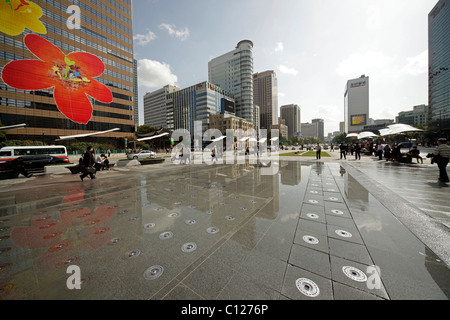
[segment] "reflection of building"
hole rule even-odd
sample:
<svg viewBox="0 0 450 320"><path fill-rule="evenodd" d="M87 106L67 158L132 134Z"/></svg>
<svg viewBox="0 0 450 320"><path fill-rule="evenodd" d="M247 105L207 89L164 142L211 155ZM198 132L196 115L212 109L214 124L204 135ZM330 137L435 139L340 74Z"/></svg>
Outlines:
<svg viewBox="0 0 450 320"><path fill-rule="evenodd" d="M93 106L92 117L86 124L70 120L69 115L86 111L77 109L80 105L80 99L89 99L80 94L77 99L73 93L66 94L63 100L66 116L58 110L55 100L61 95L61 91L55 96L55 84L43 85L43 89L36 89L23 90L15 89L0 80L0 119L3 125L28 124L25 129L8 130L8 139L32 139L52 143L61 136L83 134L119 128L121 130L83 140L107 143L111 143L113 138L124 138L134 131L135 126L134 95L135 82L133 52L132 11L131 1L96 0L95 5L90 1L65 1L59 0L47 1L37 0L32 2L7 1L11 6L19 4L16 10L32 10L33 6L40 6L43 11L43 16L39 18L46 30L44 34L34 33L47 40L61 50L64 55L74 52L86 52L96 56L104 63L105 71L98 77L92 78L106 85L114 97L112 103L105 103L89 98ZM9 36L3 28L0 32L0 70L5 70L4 66L11 61L27 59L37 59L24 44L24 35L32 33L27 29L18 36ZM74 77L91 74L96 74L99 70L92 60L90 64L75 58L62 61L51 69L72 67ZM69 29L66 23L70 15L67 10L73 3L81 9L79 28ZM38 74L41 69L33 71L30 67L24 80L41 79L52 79L50 75L43 76ZM63 83L73 89L76 85L62 72L59 84ZM40 42L41 48L41 56L56 55L59 53L46 49ZM90 88L87 81L79 80L77 85L83 85L94 94L99 90ZM8 13L2 4L2 24ZM117 139L116 143L122 143L121 139ZM90 106L87 111L91 113ZM16 19L18 24L20 19Z"/></svg>
<svg viewBox="0 0 450 320"><path fill-rule="evenodd" d="M294 161L291 161L287 162L281 162L280 165L281 184L284 185L294 186L298 185L301 181L302 173L302 165L300 162Z"/></svg>
<svg viewBox="0 0 450 320"><path fill-rule="evenodd" d="M429 99L428 103L429 107L429 124L430 128L447 131L447 138L450 134L450 49L450 37L448 32L450 23L450 0L439 0L431 11L428 16L428 37L429 41L428 45L429 61Z"/></svg>
<svg viewBox="0 0 450 320"><path fill-rule="evenodd" d="M243 40L239 42L234 50L211 60L208 65L209 82L220 87L229 92L234 96L236 104L236 115L249 121L254 122L253 89L253 56L252 52L253 44L250 40Z"/></svg>
<svg viewBox="0 0 450 320"><path fill-rule="evenodd" d="M269 130L271 127L271 125L276 125L278 117L278 87L276 73L271 70L266 72L256 73L253 76L253 98L254 104L260 106L260 128Z"/></svg>
<svg viewBox="0 0 450 320"><path fill-rule="evenodd" d="M296 134L300 133L301 129L301 111L299 106L295 104L290 104L292 105L287 105L281 106L280 110L281 116L284 119L285 123L288 127L288 139L292 139L295 135L296 136L300 137Z"/></svg>
<svg viewBox="0 0 450 320"><path fill-rule="evenodd" d="M362 75L360 78L349 80L346 85L344 97L344 118L345 127L344 129L346 133L361 132L366 124L367 125L369 117L369 77Z"/></svg>
<svg viewBox="0 0 450 320"><path fill-rule="evenodd" d="M396 123L408 124L412 126L416 126L420 125L423 126L427 126L428 124L428 106L424 105L420 105L418 106L414 106L413 110L411 111L406 111L400 112L396 118Z"/></svg>

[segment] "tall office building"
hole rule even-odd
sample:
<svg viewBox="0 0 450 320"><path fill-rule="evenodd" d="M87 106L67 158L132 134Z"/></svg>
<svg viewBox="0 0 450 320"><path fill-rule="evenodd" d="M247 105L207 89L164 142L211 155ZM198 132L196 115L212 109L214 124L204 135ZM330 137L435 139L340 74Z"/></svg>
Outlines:
<svg viewBox="0 0 450 320"><path fill-rule="evenodd" d="M256 73L253 76L253 100L254 104L260 106L260 129L270 129L272 125L278 124L278 84L276 74L273 70L265 71L266 72Z"/></svg>
<svg viewBox="0 0 450 320"><path fill-rule="evenodd" d="M295 104L290 104L292 105L285 105L280 107L281 118L284 119L285 123L288 127L288 139L292 139L295 135L296 136L300 137L299 133L301 132L301 111L299 106Z"/></svg>
<svg viewBox="0 0 450 320"><path fill-rule="evenodd" d="M361 132L369 119L369 77L362 75L360 78L349 80L346 85L344 97L344 114L345 132L348 133Z"/></svg>
<svg viewBox="0 0 450 320"><path fill-rule="evenodd" d="M439 0L438 2L428 15L429 67L429 129L435 131L439 130L441 135L445 135L450 139L450 44L450 0Z"/></svg>
<svg viewBox="0 0 450 320"><path fill-rule="evenodd" d="M167 95L173 92L180 90L177 86L167 85L162 88L158 90L151 92L146 93L143 99L144 107L144 125L147 125L159 128L162 127L169 128L168 121L168 113L169 115L167 104Z"/></svg>
<svg viewBox="0 0 450 320"><path fill-rule="evenodd" d="M0 7L2 15L0 22L0 70L2 74L0 85L0 120L5 126L25 123L27 127L23 129L8 130L8 139L24 139L43 140L47 143L53 143L61 136L83 134L119 128L121 130L92 138L97 142L118 143L135 130L134 92L135 80L134 76L132 14L131 0L39 0L27 1L11 0L1 2Z"/></svg>
<svg viewBox="0 0 450 320"><path fill-rule="evenodd" d="M313 119L312 121L313 125L315 123L317 123L318 129L318 138L322 140L320 141L324 141L324 120L322 119Z"/></svg>
<svg viewBox="0 0 450 320"><path fill-rule="evenodd" d="M187 129L190 133L192 137L195 133L194 122L198 121L202 121L202 132L209 130L209 123L210 115L214 115L222 113L235 114L235 101L231 94L217 86L206 81L183 89L177 90L167 95L168 125L168 130ZM169 118L172 113L172 119Z"/></svg>
<svg viewBox="0 0 450 320"><path fill-rule="evenodd" d="M252 52L253 44L250 40L242 40L237 45L235 49L223 55L213 59L208 63L208 70L209 82L229 92L234 96L236 104L236 115L248 121L254 122L253 89L253 56Z"/></svg>
<svg viewBox="0 0 450 320"><path fill-rule="evenodd" d="M301 126L301 136L304 138L318 138L319 134L318 127L318 123L302 123Z"/></svg>

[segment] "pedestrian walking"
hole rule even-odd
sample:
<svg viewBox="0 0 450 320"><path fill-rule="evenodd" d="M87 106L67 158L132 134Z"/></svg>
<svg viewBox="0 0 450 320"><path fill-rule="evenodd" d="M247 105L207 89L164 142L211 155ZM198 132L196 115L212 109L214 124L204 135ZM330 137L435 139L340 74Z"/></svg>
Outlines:
<svg viewBox="0 0 450 320"><path fill-rule="evenodd" d="M27 171L24 164L24 159L21 157L19 157L11 161L12 168L19 174L21 174L28 178L29 178L33 175Z"/></svg>
<svg viewBox="0 0 450 320"><path fill-rule="evenodd" d="M86 151L83 157L82 164L82 175L80 175L80 178L82 182L84 178L89 175L91 179L95 179L96 177L95 176L96 170L94 166L95 166L94 150L92 146L89 146Z"/></svg>
<svg viewBox="0 0 450 320"><path fill-rule="evenodd" d="M346 148L342 142L339 147L340 151L340 158L341 160L344 156L344 159L346 159Z"/></svg>
<svg viewBox="0 0 450 320"><path fill-rule="evenodd" d="M355 143L355 160L360 160L361 158L361 154L360 156L361 151L361 147L358 142L356 145Z"/></svg>
<svg viewBox="0 0 450 320"><path fill-rule="evenodd" d="M381 143L378 143L377 149L377 153L379 160L382 160L383 152L383 145L382 147Z"/></svg>
<svg viewBox="0 0 450 320"><path fill-rule="evenodd" d="M447 139L445 138L441 138L439 139L438 140L438 146L435 150L433 154L434 156L432 160L433 163L437 163L439 170L439 181L446 183L448 183L449 179L448 175L446 171L446 166L448 165L450 156L450 146L447 145Z"/></svg>
<svg viewBox="0 0 450 320"><path fill-rule="evenodd" d="M319 143L317 143L316 150L316 160L320 160L321 158L321 147Z"/></svg>

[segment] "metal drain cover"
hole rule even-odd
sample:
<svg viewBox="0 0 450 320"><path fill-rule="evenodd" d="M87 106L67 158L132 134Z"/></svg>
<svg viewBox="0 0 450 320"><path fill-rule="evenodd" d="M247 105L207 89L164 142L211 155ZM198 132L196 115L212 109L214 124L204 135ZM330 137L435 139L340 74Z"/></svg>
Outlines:
<svg viewBox="0 0 450 320"><path fill-rule="evenodd" d="M168 239L173 237L173 233L169 231L165 232L164 232L159 235L159 238L163 240Z"/></svg>
<svg viewBox="0 0 450 320"><path fill-rule="evenodd" d="M155 227L155 223L148 223L144 225L144 229L148 230L154 227Z"/></svg>
<svg viewBox="0 0 450 320"><path fill-rule="evenodd" d="M190 243L186 243L182 245L181 250L184 252L189 253L194 251L198 248L197 247L196 243L192 242L188 242Z"/></svg>
<svg viewBox="0 0 450 320"><path fill-rule="evenodd" d="M213 210L207 210L206 212L207 214L211 214L215 211Z"/></svg>
<svg viewBox="0 0 450 320"><path fill-rule="evenodd" d="M318 204L318 201L316 200L311 199L307 201L311 203L314 204Z"/></svg>
<svg viewBox="0 0 450 320"><path fill-rule="evenodd" d="M191 225L196 224L197 221L194 219L190 219L192 220L187 220L184 222L188 225Z"/></svg>
<svg viewBox="0 0 450 320"><path fill-rule="evenodd" d="M329 200L334 201L338 201L339 199L335 197L329 197Z"/></svg>
<svg viewBox="0 0 450 320"><path fill-rule="evenodd" d="M331 211L333 214L342 215L344 214L343 211L335 209L331 210Z"/></svg>
<svg viewBox="0 0 450 320"><path fill-rule="evenodd" d="M144 273L144 278L147 280L154 280L158 278L163 274L164 270L164 268L163 267L159 265L154 265L156 266L149 267Z"/></svg>
<svg viewBox="0 0 450 320"><path fill-rule="evenodd" d="M120 242L122 240L119 238L113 238L109 240L108 243L110 245L114 245Z"/></svg>
<svg viewBox="0 0 450 320"><path fill-rule="evenodd" d="M342 269L343 273L348 277L353 280L359 282L363 282L367 281L367 277L365 273L362 271L354 267L350 266L344 266Z"/></svg>
<svg viewBox="0 0 450 320"><path fill-rule="evenodd" d="M308 235L303 236L302 238L305 242L310 244L314 244L314 245L319 243L319 241L316 237Z"/></svg>
<svg viewBox="0 0 450 320"><path fill-rule="evenodd" d="M219 228L213 227L211 227L206 230L206 231L211 234L214 234L219 232Z"/></svg>
<svg viewBox="0 0 450 320"><path fill-rule="evenodd" d="M133 250L132 250L124 254L123 259L128 260L133 259L137 257L141 254L141 251L137 249Z"/></svg>
<svg viewBox="0 0 450 320"><path fill-rule="evenodd" d="M344 230L336 230L335 233L340 236L347 238L351 238L352 236L353 235L349 232Z"/></svg>
<svg viewBox="0 0 450 320"><path fill-rule="evenodd" d="M179 216L179 214L175 212L174 212L170 214L169 213L168 217L173 218L175 218Z"/></svg>
<svg viewBox="0 0 450 320"><path fill-rule="evenodd" d="M296 280L296 286L299 291L303 294L309 297L316 297L320 294L320 290L316 283L309 279L305 278L300 278Z"/></svg>
<svg viewBox="0 0 450 320"><path fill-rule="evenodd" d="M318 219L319 217L319 215L312 213L307 213L306 216L312 219Z"/></svg>
<svg viewBox="0 0 450 320"><path fill-rule="evenodd" d="M309 192L313 194L318 194L318 191L312 190Z"/></svg>
<svg viewBox="0 0 450 320"><path fill-rule="evenodd" d="M235 217L231 216L226 216L225 218L230 221L235 220Z"/></svg>

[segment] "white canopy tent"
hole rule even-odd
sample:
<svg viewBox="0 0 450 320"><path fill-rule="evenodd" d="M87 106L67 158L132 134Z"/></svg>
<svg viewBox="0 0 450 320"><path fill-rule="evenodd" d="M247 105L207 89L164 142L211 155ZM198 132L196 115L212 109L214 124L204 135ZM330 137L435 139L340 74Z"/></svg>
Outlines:
<svg viewBox="0 0 450 320"><path fill-rule="evenodd" d="M64 140L73 139L78 138L90 136L96 135L100 135L102 134L111 132L120 130L120 128L116 128L109 130L105 131L95 132L91 133L83 134L68 136L60 136L60 138L55 141Z"/></svg>
<svg viewBox="0 0 450 320"><path fill-rule="evenodd" d="M145 141L154 139L159 138L170 134L168 133L164 133L159 135L148 137L143 138L136 140L140 142L141 141Z"/></svg>
<svg viewBox="0 0 450 320"><path fill-rule="evenodd" d="M382 129L378 130L380 131L380 136L385 136L399 134L409 132L423 132L424 130L416 128L410 125L404 124L391 124L393 125L388 125L387 128Z"/></svg>

